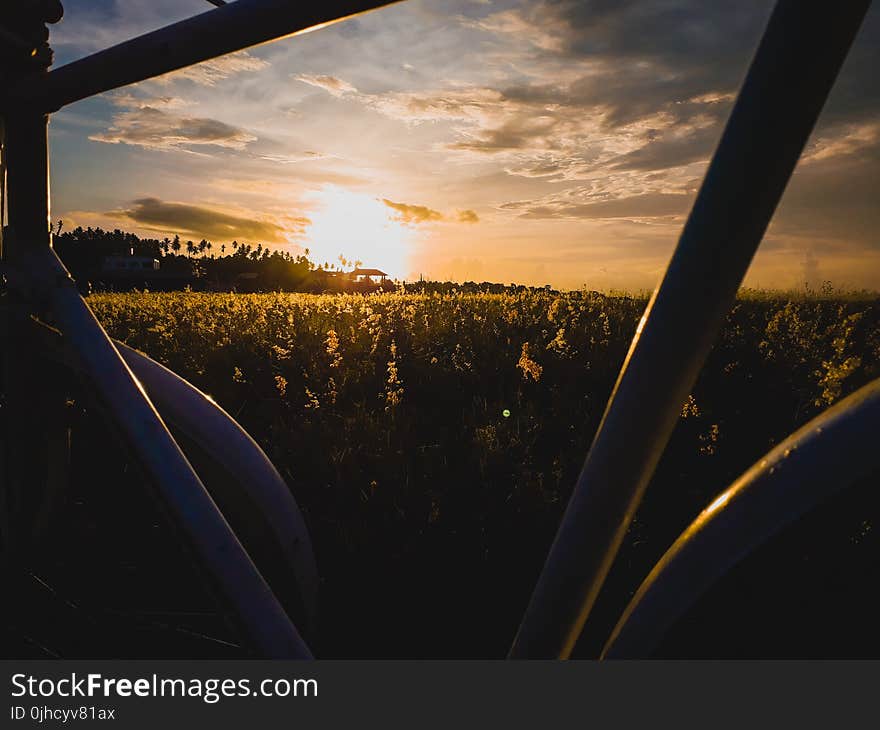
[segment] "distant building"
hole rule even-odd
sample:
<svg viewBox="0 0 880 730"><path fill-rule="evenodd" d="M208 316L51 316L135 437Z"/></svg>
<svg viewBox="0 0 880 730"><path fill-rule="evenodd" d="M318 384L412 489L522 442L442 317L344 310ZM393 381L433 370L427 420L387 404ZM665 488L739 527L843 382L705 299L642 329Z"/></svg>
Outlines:
<svg viewBox="0 0 880 730"><path fill-rule="evenodd" d="M376 269L367 269L357 268L347 274L347 276L351 281L381 285L385 285L388 275L383 271Z"/></svg>
<svg viewBox="0 0 880 730"><path fill-rule="evenodd" d="M101 269L102 273L109 274L121 274L125 272L137 273L139 275L146 271L158 271L160 268L160 260L149 257L126 255L115 255L104 258Z"/></svg>
<svg viewBox="0 0 880 730"><path fill-rule="evenodd" d="M393 281L388 278L388 274L378 269L357 268L349 272L319 268L311 271L312 291L363 293L369 293L381 290L388 292L394 291L398 288Z"/></svg>
<svg viewBox="0 0 880 730"><path fill-rule="evenodd" d="M123 291L132 289L167 290L178 290L187 287L195 287L199 281L188 264L184 269L178 266L163 269L159 260L154 257L129 255L110 255L103 259L100 268L88 277L87 286L97 290Z"/></svg>

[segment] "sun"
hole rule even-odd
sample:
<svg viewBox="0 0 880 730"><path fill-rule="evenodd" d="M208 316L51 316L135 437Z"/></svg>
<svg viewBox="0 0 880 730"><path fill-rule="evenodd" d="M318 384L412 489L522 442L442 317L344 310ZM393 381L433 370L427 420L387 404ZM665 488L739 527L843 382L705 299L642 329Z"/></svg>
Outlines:
<svg viewBox="0 0 880 730"><path fill-rule="evenodd" d="M344 256L349 262L360 261L363 267L381 269L394 278L403 278L408 274L410 257L414 252L417 236L416 231L395 219L391 210L375 197L336 186L328 185L311 195L315 207L307 214L312 223L306 228L304 245L310 249L310 257L318 266L326 262L339 265L339 255Z"/></svg>

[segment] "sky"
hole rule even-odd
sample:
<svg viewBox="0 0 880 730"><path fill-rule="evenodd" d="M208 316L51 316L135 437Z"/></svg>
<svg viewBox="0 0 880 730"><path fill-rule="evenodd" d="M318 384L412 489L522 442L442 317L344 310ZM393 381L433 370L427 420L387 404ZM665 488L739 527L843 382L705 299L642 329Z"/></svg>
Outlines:
<svg viewBox="0 0 880 730"><path fill-rule="evenodd" d="M120 228L147 236L260 244L339 265L339 256L408 280L426 278L647 291L658 284L773 5L760 0L408 0L329 27L261 46L71 105L54 114L50 128L53 218L75 225ZM880 289L880 84L880 10L874 4L747 277L746 285L767 288L817 287L827 280L837 287ZM204 0L67 0L65 19L51 30L56 66L212 7Z"/></svg>

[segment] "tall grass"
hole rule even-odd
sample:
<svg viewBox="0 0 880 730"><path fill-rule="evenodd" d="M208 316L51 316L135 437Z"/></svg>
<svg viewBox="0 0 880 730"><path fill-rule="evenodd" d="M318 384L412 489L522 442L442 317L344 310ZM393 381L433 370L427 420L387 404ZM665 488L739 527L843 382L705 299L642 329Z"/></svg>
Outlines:
<svg viewBox="0 0 880 730"><path fill-rule="evenodd" d="M325 655L499 655L513 634L646 303L644 296L526 291L513 294L397 294L361 295L142 293L92 295L88 301L111 334L164 363L213 396L254 435L284 475L306 513L324 579ZM609 585L622 602L673 538L716 493L783 437L833 402L880 374L880 301L867 295L844 296L831 292L792 297L747 291L730 313L723 332L687 402L651 489L630 531ZM408 652L410 639L422 649Z"/></svg>

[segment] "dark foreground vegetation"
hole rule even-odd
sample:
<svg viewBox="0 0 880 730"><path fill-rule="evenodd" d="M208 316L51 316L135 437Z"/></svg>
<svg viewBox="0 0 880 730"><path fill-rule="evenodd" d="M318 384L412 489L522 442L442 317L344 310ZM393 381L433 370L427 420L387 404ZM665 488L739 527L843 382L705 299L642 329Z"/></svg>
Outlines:
<svg viewBox="0 0 880 730"><path fill-rule="evenodd" d="M435 293L358 296L103 293L89 302L111 334L163 362L213 396L253 434L285 477L307 517L322 577L322 625L317 649L322 656L502 657L512 638L644 307L643 297L527 291L504 294ZM790 432L854 389L880 376L880 300L825 292L792 298L752 292L739 299L681 416L674 436L627 538L579 651L592 654L643 577L683 528L729 483ZM877 478L848 490L799 522L740 568L676 628L660 655L757 656L880 656L877 626L878 506ZM149 510L133 476L120 474L118 457L98 432L86 446L91 473L102 472L120 522L104 535L119 556L135 554L172 565L175 547L146 528L124 527ZM132 567L141 612L161 594L165 605L186 592L163 573ZM82 603L116 600L113 590L70 588Z"/></svg>

